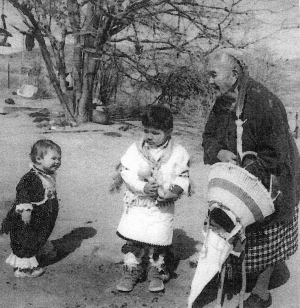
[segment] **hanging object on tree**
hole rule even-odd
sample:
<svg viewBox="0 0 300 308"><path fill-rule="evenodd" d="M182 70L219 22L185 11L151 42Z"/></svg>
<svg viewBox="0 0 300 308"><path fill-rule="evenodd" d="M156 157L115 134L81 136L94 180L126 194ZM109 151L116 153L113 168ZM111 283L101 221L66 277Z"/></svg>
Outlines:
<svg viewBox="0 0 300 308"><path fill-rule="evenodd" d="M30 33L26 33L25 36L25 46L27 51L32 51L33 47L34 49L35 44L34 39L34 35Z"/></svg>
<svg viewBox="0 0 300 308"><path fill-rule="evenodd" d="M7 31L6 21L4 20L8 17L4 14L4 0L2 2L2 12L1 16L2 24L2 28L0 28L0 46L7 47L11 47L11 44L7 42L8 38L8 37L12 37L12 35L11 33Z"/></svg>
<svg viewBox="0 0 300 308"><path fill-rule="evenodd" d="M139 44L138 40L135 44L135 54L138 55L142 54L143 50L143 46Z"/></svg>

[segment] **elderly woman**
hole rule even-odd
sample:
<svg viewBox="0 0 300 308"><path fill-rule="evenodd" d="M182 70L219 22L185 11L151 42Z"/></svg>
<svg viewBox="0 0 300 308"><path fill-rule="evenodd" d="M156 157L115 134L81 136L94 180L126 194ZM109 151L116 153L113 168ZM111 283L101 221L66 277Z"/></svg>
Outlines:
<svg viewBox="0 0 300 308"><path fill-rule="evenodd" d="M246 230L246 237L247 241L245 253L246 273L259 273L258 278L250 296L244 303L245 308L260 308L269 307L272 303L271 295L268 289L270 278L275 266L291 257L296 252L298 245L298 208L300 187L299 154L293 138L290 133L285 109L281 101L277 97L261 84L247 76L245 66L233 56L223 53L212 56L208 62L209 82L215 88L217 98L208 119L203 136L204 164L213 164L220 162L229 162L241 165L261 180L264 185L269 189L271 175L274 179L273 186L279 194L274 202L275 212L264 220L263 223L250 225ZM244 158L238 154L237 147L236 108L242 106L241 119L243 123L242 141L243 151L252 153ZM238 96L243 90L242 105L237 107Z"/></svg>

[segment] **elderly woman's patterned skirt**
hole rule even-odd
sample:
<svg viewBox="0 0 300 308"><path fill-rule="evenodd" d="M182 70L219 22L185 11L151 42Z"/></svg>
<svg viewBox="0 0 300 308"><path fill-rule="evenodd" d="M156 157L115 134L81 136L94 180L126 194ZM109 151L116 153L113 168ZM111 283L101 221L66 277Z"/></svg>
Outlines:
<svg viewBox="0 0 300 308"><path fill-rule="evenodd" d="M246 234L247 238L245 259L246 265L246 272L249 273L262 271L269 265L274 265L288 259L297 251L298 245L298 215L299 209L297 205L294 218L291 223L279 223L265 228L258 232L251 232Z"/></svg>

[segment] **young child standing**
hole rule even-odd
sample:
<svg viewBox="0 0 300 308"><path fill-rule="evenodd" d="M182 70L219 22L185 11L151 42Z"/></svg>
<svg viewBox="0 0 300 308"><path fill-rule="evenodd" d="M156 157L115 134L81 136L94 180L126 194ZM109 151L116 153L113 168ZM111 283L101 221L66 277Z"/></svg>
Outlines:
<svg viewBox="0 0 300 308"><path fill-rule="evenodd" d="M19 278L40 276L44 271L39 265L37 258L38 254L47 241L54 227L57 218L59 207L56 191L55 171L61 166L61 148L51 140L43 139L36 142L32 147L30 155L32 163L31 170L22 177L16 188L16 201L8 213L2 224L2 233L10 233L10 243L12 252L5 262L14 268L14 275Z"/></svg>
<svg viewBox="0 0 300 308"><path fill-rule="evenodd" d="M121 176L125 184L124 211L116 233L127 242L122 248L124 255L124 273L117 287L118 291L130 292L146 272L141 260L148 258L148 267L149 291L156 292L164 290L164 281L170 278L166 270L165 257L167 250L172 243L174 212L174 203L183 193L187 193L189 189L189 156L186 150L180 145L173 142L171 135L173 128L173 118L170 110L160 106L151 106L142 117L142 124L144 128L144 135L142 140L131 145L121 159Z"/></svg>

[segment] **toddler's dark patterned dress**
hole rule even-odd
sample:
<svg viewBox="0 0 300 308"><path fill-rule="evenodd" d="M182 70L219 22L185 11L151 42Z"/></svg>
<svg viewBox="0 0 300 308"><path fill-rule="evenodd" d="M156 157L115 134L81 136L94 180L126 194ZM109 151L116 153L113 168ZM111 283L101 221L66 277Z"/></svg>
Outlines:
<svg viewBox="0 0 300 308"><path fill-rule="evenodd" d="M10 243L12 250L11 255L7 258L6 263L17 269L25 271L32 271L39 266L36 256L48 239L52 232L58 215L59 206L56 194L55 183L55 174L47 174L33 166L31 170L23 176L17 186L16 201L8 213L2 224L1 233L10 233ZM25 224L21 218L21 211L31 210L31 218L29 223Z"/></svg>

